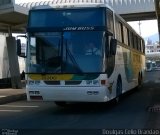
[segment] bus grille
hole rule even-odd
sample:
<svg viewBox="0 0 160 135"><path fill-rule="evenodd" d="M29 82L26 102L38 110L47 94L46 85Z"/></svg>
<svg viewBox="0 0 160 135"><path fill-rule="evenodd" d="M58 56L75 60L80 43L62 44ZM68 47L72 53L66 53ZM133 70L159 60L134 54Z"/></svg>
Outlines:
<svg viewBox="0 0 160 135"><path fill-rule="evenodd" d="M44 83L46 83L48 85L60 85L60 81L44 81Z"/></svg>
<svg viewBox="0 0 160 135"><path fill-rule="evenodd" d="M65 81L65 85L78 85L83 81Z"/></svg>

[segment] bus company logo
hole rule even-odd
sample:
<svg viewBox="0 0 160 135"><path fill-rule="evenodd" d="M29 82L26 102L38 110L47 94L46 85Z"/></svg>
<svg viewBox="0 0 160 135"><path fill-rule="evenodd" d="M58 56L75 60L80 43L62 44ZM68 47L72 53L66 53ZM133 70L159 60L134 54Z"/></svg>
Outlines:
<svg viewBox="0 0 160 135"><path fill-rule="evenodd" d="M114 80L113 82L109 84L109 85L108 89L111 95L112 92L112 87L114 83Z"/></svg>
<svg viewBox="0 0 160 135"><path fill-rule="evenodd" d="M81 31L94 30L96 28L92 27L66 27L62 30L67 31Z"/></svg>
<svg viewBox="0 0 160 135"><path fill-rule="evenodd" d="M46 76L42 76L42 79L45 80L51 80L49 81L53 80L57 80L57 77L52 75L48 75Z"/></svg>

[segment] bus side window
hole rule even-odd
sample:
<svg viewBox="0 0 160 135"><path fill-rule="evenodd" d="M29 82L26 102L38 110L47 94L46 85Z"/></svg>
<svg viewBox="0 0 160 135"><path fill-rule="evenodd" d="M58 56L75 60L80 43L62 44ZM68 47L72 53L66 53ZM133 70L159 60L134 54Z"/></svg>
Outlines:
<svg viewBox="0 0 160 135"><path fill-rule="evenodd" d="M107 12L107 18L106 16L107 20L106 23L107 21L107 30L113 34L114 32L114 25L113 12L112 11L108 9Z"/></svg>

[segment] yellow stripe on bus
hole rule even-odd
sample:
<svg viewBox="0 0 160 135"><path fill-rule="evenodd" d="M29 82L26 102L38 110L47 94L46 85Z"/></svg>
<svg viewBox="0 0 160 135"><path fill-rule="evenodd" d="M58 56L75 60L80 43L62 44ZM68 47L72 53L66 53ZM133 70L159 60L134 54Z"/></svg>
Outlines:
<svg viewBox="0 0 160 135"><path fill-rule="evenodd" d="M46 80L50 81L55 80L53 81L64 80L71 80L73 78L73 74L69 74L57 75L53 75L49 74L45 75L35 74L29 74L28 77L33 80Z"/></svg>

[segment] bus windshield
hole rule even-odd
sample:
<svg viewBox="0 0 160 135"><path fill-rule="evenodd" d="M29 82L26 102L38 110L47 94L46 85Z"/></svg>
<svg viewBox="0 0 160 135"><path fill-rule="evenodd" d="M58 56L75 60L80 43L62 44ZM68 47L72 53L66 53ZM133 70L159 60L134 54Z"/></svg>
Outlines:
<svg viewBox="0 0 160 135"><path fill-rule="evenodd" d="M97 72L98 73L103 72L104 67L103 62L104 51L103 46L104 40L103 38L104 32L100 31L72 31L68 32L45 32L35 33L30 36L29 45L29 61L28 59L29 64L28 69L29 73L93 73Z"/></svg>

